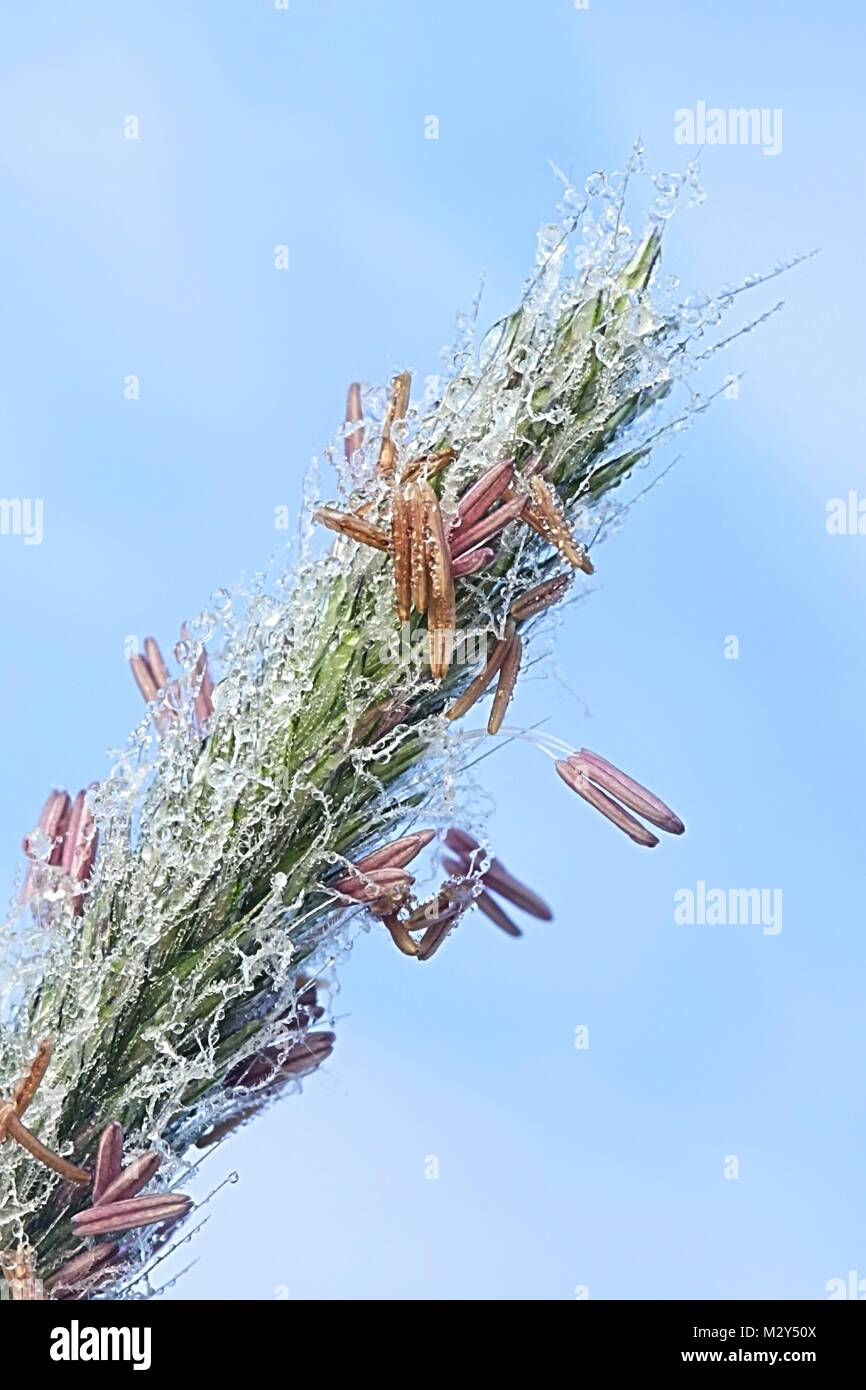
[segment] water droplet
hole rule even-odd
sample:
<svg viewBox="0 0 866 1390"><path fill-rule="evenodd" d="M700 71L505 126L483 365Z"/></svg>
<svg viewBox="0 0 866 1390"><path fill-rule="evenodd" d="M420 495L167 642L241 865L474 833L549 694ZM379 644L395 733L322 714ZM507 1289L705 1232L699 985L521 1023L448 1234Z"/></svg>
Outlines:
<svg viewBox="0 0 866 1390"><path fill-rule="evenodd" d="M217 624L216 616L212 612L204 611L189 621L188 627L191 636L200 642L207 642L212 636Z"/></svg>
<svg viewBox="0 0 866 1390"><path fill-rule="evenodd" d="M708 296L700 293L694 293L685 299L681 307L681 316L684 323L688 325L693 326L701 322L705 310L709 302Z"/></svg>
<svg viewBox="0 0 866 1390"><path fill-rule="evenodd" d="M53 849L53 840L38 827L27 837L26 850L29 858L38 861L47 860Z"/></svg>

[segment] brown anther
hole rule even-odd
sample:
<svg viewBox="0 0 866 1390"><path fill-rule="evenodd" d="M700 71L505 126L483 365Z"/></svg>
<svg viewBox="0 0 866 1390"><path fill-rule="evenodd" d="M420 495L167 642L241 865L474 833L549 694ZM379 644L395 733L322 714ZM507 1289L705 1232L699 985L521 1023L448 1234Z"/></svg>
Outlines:
<svg viewBox="0 0 866 1390"><path fill-rule="evenodd" d="M363 418L363 411L360 384L354 381L348 388L346 407L346 424L355 424ZM346 435L344 441L345 458L350 462L355 452L362 446L364 437L364 427L359 427Z"/></svg>
<svg viewBox="0 0 866 1390"><path fill-rule="evenodd" d="M98 1196L92 1196L91 1207L108 1206L120 1201L128 1200L138 1195L155 1175L161 1165L161 1156L156 1150L149 1150L127 1164Z"/></svg>
<svg viewBox="0 0 866 1390"><path fill-rule="evenodd" d="M479 546L472 550L464 553L452 560L452 573L454 578L468 577L484 570L494 559L497 551L492 547Z"/></svg>
<svg viewBox="0 0 866 1390"><path fill-rule="evenodd" d="M146 1194L100 1206L88 1208L75 1214L72 1219L72 1225L76 1234L83 1237L90 1237L109 1234L119 1234L132 1229L150 1225L172 1223L187 1215L192 1206L192 1200L182 1194L168 1193Z"/></svg>
<svg viewBox="0 0 866 1390"><path fill-rule="evenodd" d="M79 840L86 809L86 795L83 790L78 792L73 801L65 834L61 862L62 869L68 874L72 874L74 861L79 844Z"/></svg>
<svg viewBox="0 0 866 1390"><path fill-rule="evenodd" d="M65 791L53 790L39 814L38 827L46 839L51 842L51 850L46 861L48 865L59 866L62 860L63 844L71 807L71 799ZM24 838L23 847L29 858L34 858L30 835Z"/></svg>
<svg viewBox="0 0 866 1390"><path fill-rule="evenodd" d="M200 729L204 726L213 713L213 705L212 700L213 684L210 677L206 650L202 649L195 666L193 673L193 682L198 681L198 686L195 695L195 706L196 716Z"/></svg>
<svg viewBox="0 0 866 1390"><path fill-rule="evenodd" d="M431 958L444 942L451 929L462 914L463 908L458 904L453 904L431 923L418 944L417 959L424 961Z"/></svg>
<svg viewBox="0 0 866 1390"><path fill-rule="evenodd" d="M93 817L86 803L86 791L80 791L72 804L64 837L61 865L64 871L75 882L82 883L88 879L96 856L98 837L94 827ZM74 914L79 917L84 911L84 895L77 895L72 902Z"/></svg>
<svg viewBox="0 0 866 1390"><path fill-rule="evenodd" d="M96 1245L67 1261L50 1277L45 1286L53 1299L70 1301L85 1297L87 1292L113 1275L112 1263L118 1255L119 1247L117 1243L109 1242Z"/></svg>
<svg viewBox="0 0 866 1390"><path fill-rule="evenodd" d="M378 722L384 709L390 702L384 699L367 708L357 719L352 729L349 746L353 748L364 744Z"/></svg>
<svg viewBox="0 0 866 1390"><path fill-rule="evenodd" d="M393 425L403 419L408 408L411 388L411 375L404 371L393 378L390 395L382 430L382 438L377 468L379 475L385 477L392 477L396 466L397 450L392 438Z"/></svg>
<svg viewBox="0 0 866 1390"><path fill-rule="evenodd" d="M425 830L408 834L394 841L385 844L365 855L357 861L356 870L366 872L386 867L405 868L435 837L435 830Z"/></svg>
<svg viewBox="0 0 866 1390"><path fill-rule="evenodd" d="M144 655L158 690L164 690L168 687L170 678L159 645L153 637L147 637L144 642Z"/></svg>
<svg viewBox="0 0 866 1390"><path fill-rule="evenodd" d="M411 937L406 927L393 913L383 919L393 942L402 953L408 956L416 956L418 952L418 945Z"/></svg>
<svg viewBox="0 0 866 1390"><path fill-rule="evenodd" d="M513 461L505 460L488 468L466 491L460 499L452 520L452 532L463 526L468 527L480 519L499 498L512 481L514 473Z"/></svg>
<svg viewBox="0 0 866 1390"><path fill-rule="evenodd" d="M411 551L410 511L403 489L395 484L392 490L391 531L391 553L394 569L395 599L398 617L401 623L409 620L412 603Z"/></svg>
<svg viewBox="0 0 866 1390"><path fill-rule="evenodd" d="M46 1146L22 1123L20 1116L30 1103L44 1076L51 1057L52 1047L50 1040L46 1040L40 1046L36 1056L26 1075L14 1089L12 1101L0 1102L0 1145L8 1138L12 1139L44 1165L72 1182L83 1184L90 1184L91 1175L65 1160Z"/></svg>
<svg viewBox="0 0 866 1390"><path fill-rule="evenodd" d="M475 838L459 828L452 826L446 834L445 843L457 857L443 856L443 864L453 876L460 878L479 878L485 889L505 898L531 915L541 920L550 921L553 915L548 905L540 896L510 873L499 859L489 857L487 852Z"/></svg>
<svg viewBox="0 0 866 1390"><path fill-rule="evenodd" d="M411 932L427 930L440 919L443 914L452 910L453 900L449 892L444 887L434 898L418 905L403 923L406 929Z"/></svg>
<svg viewBox="0 0 866 1390"><path fill-rule="evenodd" d="M252 1105L242 1109L230 1117L216 1124L200 1136L195 1142L195 1148L203 1149L223 1139L246 1121L258 1113L261 1105Z"/></svg>
<svg viewBox="0 0 866 1390"><path fill-rule="evenodd" d="M49 866L58 867L62 862L63 844L70 811L71 803L69 795L64 791L53 790L41 810L37 826L42 835L51 845L49 853L44 862ZM25 901L30 899L34 890L34 869L32 865L28 868L21 896ZM29 859L36 859L30 834L24 837L22 848Z"/></svg>
<svg viewBox="0 0 866 1390"><path fill-rule="evenodd" d="M451 557L442 516L436 496L429 484L421 483L420 488L424 505L427 565L429 580L428 618L429 662L433 678L439 682L446 676L451 662L455 624L455 601Z"/></svg>
<svg viewBox="0 0 866 1390"><path fill-rule="evenodd" d="M450 547L452 557L456 559L500 532L513 521L524 518L529 508L529 502L526 496L507 489L502 495L505 500L500 504L471 524L457 527L451 532Z"/></svg>
<svg viewBox="0 0 866 1390"><path fill-rule="evenodd" d="M124 1133L122 1126L117 1122L110 1122L103 1131L97 1150L94 1172L92 1194L92 1203L97 1204L105 1192L121 1173L122 1169Z"/></svg>
<svg viewBox="0 0 866 1390"><path fill-rule="evenodd" d="M390 697L377 702L362 713L352 730L350 746L355 747L368 742L375 742L393 730L404 718L408 712L408 706L397 703Z"/></svg>
<svg viewBox="0 0 866 1390"><path fill-rule="evenodd" d="M384 914L398 908L407 898L414 879L404 868L387 865L349 874L331 885L334 892L352 901L365 905L372 911Z"/></svg>
<svg viewBox="0 0 866 1390"><path fill-rule="evenodd" d="M333 1050L336 1035L331 1031L308 1032L301 1039L286 1047L281 1043L276 1043L243 1060L230 1070L224 1080L227 1087L241 1087L271 1094L287 1080L294 1077L306 1075L327 1060Z"/></svg>
<svg viewBox="0 0 866 1390"><path fill-rule="evenodd" d="M529 589L513 603L510 612L511 617L517 621L524 621L545 611L559 601L567 590L571 582L571 577L567 574L559 574Z"/></svg>
<svg viewBox="0 0 866 1390"><path fill-rule="evenodd" d="M149 703L155 702L161 693L165 696L176 688L176 682L172 682L167 669L159 646L153 637L147 637L144 643L144 654L131 656L130 665L133 676L144 699ZM160 738L171 722L177 718L177 710L164 698L154 718L154 726Z"/></svg>
<svg viewBox="0 0 866 1390"><path fill-rule="evenodd" d="M551 544L575 567L587 574L592 574L594 569L586 552L574 539L566 519L561 511L553 489L544 479L537 476L530 479L532 502L523 515L523 520L539 535Z"/></svg>
<svg viewBox="0 0 866 1390"><path fill-rule="evenodd" d="M488 891L482 889L474 899L475 905L496 925L507 934L513 937L519 937L523 934L521 930L494 899Z"/></svg>
<svg viewBox="0 0 866 1390"><path fill-rule="evenodd" d="M46 1072L53 1053L53 1042L50 1038L41 1043L26 1075L14 1088L12 1102L16 1113L19 1117L24 1113L37 1090Z"/></svg>
<svg viewBox="0 0 866 1390"><path fill-rule="evenodd" d="M387 551L389 547L389 538L386 532L376 525L357 516L328 507L322 507L316 511L315 516L324 526L350 539L378 550Z"/></svg>
<svg viewBox="0 0 866 1390"><path fill-rule="evenodd" d="M424 479L429 480L437 476L456 458L456 451L452 447L435 453L429 453L418 456L407 464L402 473L402 480L404 484L416 480L422 475Z"/></svg>
<svg viewBox="0 0 866 1390"><path fill-rule="evenodd" d="M465 714L484 694L493 680L497 676L508 653L515 631L514 623L509 621L503 638L497 640L485 667L460 696L446 713L446 719L453 720Z"/></svg>
<svg viewBox="0 0 866 1390"><path fill-rule="evenodd" d="M522 639L516 633L513 634L501 665L497 687L488 721L488 733L494 735L499 732L518 677L523 647Z"/></svg>
<svg viewBox="0 0 866 1390"><path fill-rule="evenodd" d="M88 1186L91 1180L90 1174L68 1162L46 1146L22 1124L12 1105L0 1106L0 1142L10 1137L45 1166L72 1182Z"/></svg>
<svg viewBox="0 0 866 1390"><path fill-rule="evenodd" d="M159 688L156 679L146 658L140 655L134 655L129 659L132 673L142 695L149 704L157 698Z"/></svg>
<svg viewBox="0 0 866 1390"><path fill-rule="evenodd" d="M471 895L461 886L445 883L435 898L419 906L402 924L407 932L423 931L423 935L417 947L417 959L422 961L430 958L439 948L452 928L472 901Z"/></svg>
<svg viewBox="0 0 866 1390"><path fill-rule="evenodd" d="M427 610L429 589L425 532L425 504L420 488L416 485L411 485L408 492L410 547L411 601L416 610L423 615Z"/></svg>
<svg viewBox="0 0 866 1390"><path fill-rule="evenodd" d="M391 702L391 708L384 711L379 721L373 729L373 742L383 738L405 720L410 711L410 707L405 704Z"/></svg>
<svg viewBox="0 0 866 1390"><path fill-rule="evenodd" d="M32 1251L26 1247L20 1245L15 1251L0 1251L0 1270L9 1288L12 1301L44 1301L44 1293L41 1281L37 1278Z"/></svg>
<svg viewBox="0 0 866 1390"><path fill-rule="evenodd" d="M304 974L299 974L294 981L294 987L297 992L297 1003L301 1005L313 1005L317 1002L318 990L318 980L314 977L310 977Z"/></svg>

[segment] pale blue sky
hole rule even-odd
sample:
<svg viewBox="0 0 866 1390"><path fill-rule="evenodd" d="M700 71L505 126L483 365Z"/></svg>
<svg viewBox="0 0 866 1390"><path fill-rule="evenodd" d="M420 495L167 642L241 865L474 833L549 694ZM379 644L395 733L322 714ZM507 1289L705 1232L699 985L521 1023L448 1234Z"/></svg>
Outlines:
<svg viewBox="0 0 866 1390"><path fill-rule="evenodd" d="M363 940L341 972L337 1049L326 1071L219 1152L203 1174L203 1191L236 1167L242 1181L219 1194L176 1296L293 1297L572 1297L581 1284L595 1297L822 1297L827 1280L866 1269L863 1107L863 595L866 537L826 535L826 501L866 486L854 411L862 396L862 14L855 4L640 3L636 0L487 0L481 3L323 0L117 3L16 7L0 16L0 252L5 273L0 359L3 496L45 499L44 544L1 536L5 788L0 807L0 873L10 890L21 838L50 784L78 786L99 775L141 710L122 657L125 637L152 631L167 641L214 589L263 564L274 545L273 507L297 500L302 469L335 427L349 378L382 379L396 366L434 372L457 310L468 306L485 270L489 319L513 303L557 194L548 158L578 176L620 165L640 132L651 168L680 168L690 153L674 143L674 111L694 104L782 109L782 152L715 146L704 158L707 206L675 221L664 258L688 288L710 290L818 245L823 254L754 298L757 313L784 295L788 307L713 369L746 371L738 401L722 400L688 437L686 458L598 553L596 590L562 635L557 679L527 681L514 716L598 749L662 793L687 820L688 836L646 855L568 795L545 760L514 747L485 763L501 856L549 897L557 917L514 943L473 919L425 969L403 959L379 933ZM676 926L672 894L701 880L714 886L782 888L784 928ZM290 246L290 271L273 270L274 244ZM123 399L126 374L141 377L141 400ZM740 660L724 660L726 635L740 637ZM141 121L139 141L122 139L128 114ZM576 1026L589 1026L590 1050L574 1050ZM726 1156L739 1156L740 1179L724 1180ZM427 1155L440 1159L439 1180L424 1179ZM427 116L439 117L439 140L423 138Z"/></svg>

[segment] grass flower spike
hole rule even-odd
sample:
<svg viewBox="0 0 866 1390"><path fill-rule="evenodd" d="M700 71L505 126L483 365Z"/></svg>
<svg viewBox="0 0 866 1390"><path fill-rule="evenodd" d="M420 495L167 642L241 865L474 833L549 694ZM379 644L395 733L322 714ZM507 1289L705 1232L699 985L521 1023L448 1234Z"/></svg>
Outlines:
<svg viewBox="0 0 866 1390"><path fill-rule="evenodd" d="M542 229L535 266L519 305L480 339L464 320L447 375L421 401L403 370L383 389L352 384L333 448L329 500L309 483L299 542L278 571L235 590L220 590L182 629L170 669L153 637L130 660L148 708L100 781L75 797L53 790L25 844L27 876L0 935L0 1249L25 1250L51 1297L84 1298L137 1284L146 1293L152 1261L193 1204L176 1190L189 1171L188 1153L216 1144L329 1060L337 1039L320 992L345 948L367 927L408 960L429 963L457 940L475 905L510 936L521 934L511 909L546 922L549 906L454 821L479 827L479 803L466 752L474 739L507 758L519 739L546 752L566 785L642 846L683 831L682 822L659 798L598 755L522 727L514 712L537 631L562 620L567 599L584 593L605 537L628 513L628 479L699 407L681 385L694 358L695 322L655 277L666 219L654 215L633 238L624 205L643 169L638 150L621 176L567 192L562 223ZM445 839L444 876L431 891L418 887L435 867L437 834ZM489 695L493 701L482 727L466 731L460 721ZM711 363L709 314L701 342L701 368Z"/></svg>

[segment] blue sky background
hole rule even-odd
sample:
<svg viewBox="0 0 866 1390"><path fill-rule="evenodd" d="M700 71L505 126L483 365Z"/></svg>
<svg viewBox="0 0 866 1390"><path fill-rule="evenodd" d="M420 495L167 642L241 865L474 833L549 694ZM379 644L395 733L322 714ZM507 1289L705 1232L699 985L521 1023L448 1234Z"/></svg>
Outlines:
<svg viewBox="0 0 866 1390"><path fill-rule="evenodd" d="M863 1086L863 595L866 537L827 535L826 501L866 486L856 411L862 396L862 11L853 4L642 4L634 0L499 0L495 3L316 0L114 4L7 6L0 21L0 256L4 270L0 370L3 496L45 499L44 544L0 536L4 793L0 803L0 876L11 892L22 836L52 783L76 787L99 775L141 710L123 658L126 636L154 632L167 643L216 587L262 565L274 547L273 507L296 502L303 468L338 423L348 379L382 380L398 365L430 373L485 270L488 319L512 306L558 192L547 159L582 176L621 164L640 132L651 169L681 168L692 152L673 144L674 111L697 104L782 108L783 146L775 158L752 146L713 147L703 159L707 206L675 219L664 260L689 289L710 290L818 245L823 255L758 293L735 321L787 298L785 311L715 364L706 384L745 370L739 400L721 400L687 437L687 456L598 553L595 591L561 635L558 678L527 681L514 715L601 751L672 801L688 823L687 837L645 855L565 791L547 761L518 746L485 763L498 851L551 899L557 918L513 943L473 918L424 970L401 958L380 933L364 938L340 973L338 1048L325 1071L218 1152L202 1173L202 1192L236 1169L241 1180L218 1195L175 1297L572 1298L578 1285L597 1298L824 1297L827 1280L866 1270ZM782 888L784 930L675 925L672 894L696 885ZM290 270L273 270L275 244L289 245ZM140 376L141 400L123 399L126 374ZM126 115L140 117L140 140L122 138ZM724 659L726 635L739 636L740 660ZM590 1028L590 1050L574 1049L577 1026ZM439 140L423 138L427 116L439 117ZM739 1157L740 1179L724 1179L727 1156Z"/></svg>

